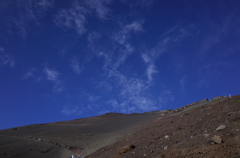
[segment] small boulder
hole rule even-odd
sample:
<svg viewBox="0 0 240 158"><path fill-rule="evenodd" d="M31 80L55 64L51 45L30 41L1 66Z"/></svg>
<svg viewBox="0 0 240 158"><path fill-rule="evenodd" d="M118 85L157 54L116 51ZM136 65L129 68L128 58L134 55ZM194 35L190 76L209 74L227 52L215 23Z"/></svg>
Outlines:
<svg viewBox="0 0 240 158"><path fill-rule="evenodd" d="M205 137L208 137L210 135L208 134L204 134Z"/></svg>
<svg viewBox="0 0 240 158"><path fill-rule="evenodd" d="M217 131L225 129L227 127L225 125L221 125L216 129Z"/></svg>
<svg viewBox="0 0 240 158"><path fill-rule="evenodd" d="M213 135L215 136L211 138L211 141L215 143L215 144L219 144L222 143L222 138L219 136Z"/></svg>
<svg viewBox="0 0 240 158"><path fill-rule="evenodd" d="M168 148L168 146L166 146L165 145L164 150L167 150Z"/></svg>
<svg viewBox="0 0 240 158"><path fill-rule="evenodd" d="M134 149L136 147L133 145L128 145L123 147L119 150L119 154L122 154L130 151Z"/></svg>

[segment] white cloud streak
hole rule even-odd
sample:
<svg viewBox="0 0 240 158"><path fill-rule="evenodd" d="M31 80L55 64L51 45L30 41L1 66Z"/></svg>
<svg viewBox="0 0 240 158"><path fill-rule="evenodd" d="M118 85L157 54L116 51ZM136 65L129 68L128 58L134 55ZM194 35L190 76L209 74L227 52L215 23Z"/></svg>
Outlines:
<svg viewBox="0 0 240 158"><path fill-rule="evenodd" d="M172 91L166 90L164 91L162 91L160 97L158 98L160 105L165 106L170 102L174 101L174 97L171 92Z"/></svg>
<svg viewBox="0 0 240 158"><path fill-rule="evenodd" d="M95 10L96 10L96 12L99 18L102 19L106 19L106 18L110 11L110 9L106 7L106 3L107 4L111 3L112 0L85 0L85 3L91 8Z"/></svg>
<svg viewBox="0 0 240 158"><path fill-rule="evenodd" d="M180 83L180 84L182 92L185 92L186 81L187 79L187 75L185 75L181 78Z"/></svg>
<svg viewBox="0 0 240 158"><path fill-rule="evenodd" d="M72 29L76 30L76 32L80 35L84 34L86 31L86 30L85 26L84 26L86 22L85 15L87 12L88 11L77 2L75 0L75 2L72 7L73 8L67 9L61 9L55 17L55 21L56 25L65 29Z"/></svg>
<svg viewBox="0 0 240 158"><path fill-rule="evenodd" d="M129 5L133 7L136 6L141 6L143 8L149 8L150 9L153 4L156 0L136 0L134 1L123 0L121 1L125 3L129 3Z"/></svg>
<svg viewBox="0 0 240 158"><path fill-rule="evenodd" d="M154 76L152 75L159 72L156 70L156 66L152 64L151 63L148 67L146 72L148 77L148 81L151 82L152 82L153 78L152 76Z"/></svg>
<svg viewBox="0 0 240 158"><path fill-rule="evenodd" d="M27 79L34 76L34 74L36 71L37 70L33 68L27 71L27 72L23 77L23 79Z"/></svg>
<svg viewBox="0 0 240 158"><path fill-rule="evenodd" d="M127 41L130 37L132 33L136 33L141 32L139 33L143 32L143 29L142 24L145 22L143 21L135 21L122 27L121 30L114 34L113 39L117 41L119 43L123 45L129 44L127 42Z"/></svg>
<svg viewBox="0 0 240 158"><path fill-rule="evenodd" d="M82 71L82 67L81 69L79 63L76 58L73 58L71 61L71 65L70 65L75 73L78 74L80 74Z"/></svg>
<svg viewBox="0 0 240 158"><path fill-rule="evenodd" d="M26 37L28 33L32 26L30 28L29 24L31 21L31 24L35 24L39 24L39 19L43 17L48 9L52 7L53 1L54 0L37 0L39 1L31 0L23 0L25 1L20 0L16 0L14 1L6 1L1 4L3 6L1 12L2 10L3 15L5 15L2 20L5 21L3 25L7 26L6 27L5 33L9 33L11 34L16 33L22 36L22 37ZM12 10L13 10L15 11L13 13ZM7 13L11 12L11 14Z"/></svg>
<svg viewBox="0 0 240 158"><path fill-rule="evenodd" d="M8 66L13 67L15 64L15 60L13 56L5 53L5 49L1 47L0 48L0 63L3 65L10 65Z"/></svg>
<svg viewBox="0 0 240 158"><path fill-rule="evenodd" d="M48 8L53 6L54 0L39 0L37 4L39 6L45 9L49 9Z"/></svg>
<svg viewBox="0 0 240 158"><path fill-rule="evenodd" d="M73 106L72 107L70 106L63 108L61 112L67 115L75 115L73 114L78 115L79 115L83 112L80 110L79 111L79 107Z"/></svg>
<svg viewBox="0 0 240 158"><path fill-rule="evenodd" d="M134 110L143 111L148 111L155 110L159 107L156 107L156 102L153 98L148 92L149 88L148 85L146 85L144 81L139 79L135 77L128 77L124 75L118 71L112 70L108 70L109 74L108 78L112 78L117 81L119 90L117 98L119 98L119 100L113 99L114 100L109 100L107 103L112 105L114 110L120 110L120 112L125 113L130 113L136 111Z"/></svg>
<svg viewBox="0 0 240 158"><path fill-rule="evenodd" d="M115 59L117 55L118 54L117 60L113 61L111 57L108 56L108 59L110 60L106 60L108 65L111 64L112 68L113 69L117 69L120 65L124 63L128 56L129 55L134 52L134 47L131 45L130 38L133 35L131 34L135 34L143 32L143 28L142 27L143 21L133 21L132 23L128 24L125 25L121 24L120 29L116 31L113 34L112 39L117 43L113 46L118 48L118 53L116 53L114 55ZM106 53L101 53L101 55L105 54ZM106 54L105 57L106 59Z"/></svg>
<svg viewBox="0 0 240 158"><path fill-rule="evenodd" d="M147 66L146 73L146 75L148 79L148 84L153 84L153 75L157 73L158 73L157 67L155 65L156 60L164 53L170 50L178 43L181 43L186 37L190 37L193 35L190 33L185 29L177 25L163 33L159 38L161 39L157 44L157 45L148 51L144 52L141 56L144 62Z"/></svg>
<svg viewBox="0 0 240 158"><path fill-rule="evenodd" d="M57 71L48 69L49 68L45 68L44 71L46 73L47 77L48 80L54 83L54 91L59 92L63 90L62 83L59 79L58 76L60 75Z"/></svg>

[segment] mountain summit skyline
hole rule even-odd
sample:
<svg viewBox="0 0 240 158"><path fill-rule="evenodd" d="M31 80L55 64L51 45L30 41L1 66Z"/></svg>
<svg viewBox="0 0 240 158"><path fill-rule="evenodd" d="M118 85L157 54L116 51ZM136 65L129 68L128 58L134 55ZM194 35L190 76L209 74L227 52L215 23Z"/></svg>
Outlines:
<svg viewBox="0 0 240 158"><path fill-rule="evenodd" d="M159 111L167 109L175 109L202 99L231 94L235 95L240 94L238 84L240 76L240 46L240 24L239 20L240 14L240 0L234 0L205 1L199 0L150 0L146 1L142 0L131 1L121 0L74 0L70 1L62 0L0 0L0 7L0 129L4 129L32 124L37 124L69 120L96 116L111 112L127 114L134 113L142 113L152 111Z"/></svg>

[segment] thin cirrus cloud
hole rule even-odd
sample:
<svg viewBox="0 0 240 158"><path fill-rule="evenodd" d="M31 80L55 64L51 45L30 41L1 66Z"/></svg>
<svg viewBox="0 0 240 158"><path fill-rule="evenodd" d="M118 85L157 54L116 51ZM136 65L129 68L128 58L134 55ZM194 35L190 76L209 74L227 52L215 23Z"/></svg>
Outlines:
<svg viewBox="0 0 240 158"><path fill-rule="evenodd" d="M13 56L6 53L4 48L0 47L0 63L3 65L7 65L11 67L13 67L15 64L15 60Z"/></svg>
<svg viewBox="0 0 240 158"><path fill-rule="evenodd" d="M150 64L147 69L146 71L149 83L150 82L152 82L153 78L153 74L159 73L158 72L158 70L157 70L155 65L151 64Z"/></svg>
<svg viewBox="0 0 240 158"><path fill-rule="evenodd" d="M75 73L78 74L80 74L82 71L82 67L81 69L79 63L76 58L73 58L71 61L71 65L70 65Z"/></svg>
<svg viewBox="0 0 240 158"><path fill-rule="evenodd" d="M57 71L46 68L44 70L45 74L46 72L47 78L48 80L52 82L53 82L54 86L54 91L59 92L63 90L62 82L59 80L58 76L60 75Z"/></svg>
<svg viewBox="0 0 240 158"><path fill-rule="evenodd" d="M120 29L114 32L112 38L116 43L116 46L119 47L119 57L118 55L117 60L113 65L114 69L118 68L127 58L127 56L134 52L134 46L132 46L131 41L131 37L135 34L143 32L143 26L142 28L143 20L141 21L133 21L132 23L128 24L121 24Z"/></svg>
<svg viewBox="0 0 240 158"><path fill-rule="evenodd" d="M23 79L27 79L31 77L33 77L36 72L36 69L32 68L31 69L27 71L23 77Z"/></svg>
<svg viewBox="0 0 240 158"><path fill-rule="evenodd" d="M183 41L187 38L189 38L193 36L192 33L185 28L181 27L178 26L180 25L177 25L175 26L164 32L163 32L161 36L159 36L160 39L157 44L153 48L148 51L144 52L141 56L143 61L144 61L147 66L146 70L146 74L148 79L148 83L151 84L153 83L153 75L159 73L156 66L155 65L156 60L164 53L166 53L177 46L177 45Z"/></svg>
<svg viewBox="0 0 240 158"><path fill-rule="evenodd" d="M80 109L79 111L79 107L73 106L74 107L66 106L68 107L64 107L61 112L67 115L71 115L75 114L76 115L80 115L82 113Z"/></svg>
<svg viewBox="0 0 240 158"><path fill-rule="evenodd" d="M169 103L170 102L174 101L174 96L173 96L171 91L167 90L163 90L158 98L158 100L159 104L163 106Z"/></svg>
<svg viewBox="0 0 240 158"><path fill-rule="evenodd" d="M126 0L122 0L122 2L127 3L129 3L132 7L135 6L141 6L143 8L149 8L150 10L150 8L156 0L146 0L148 1L144 0L137 0L133 2L131 1Z"/></svg>
<svg viewBox="0 0 240 158"><path fill-rule="evenodd" d="M61 9L55 17L55 21L56 25L62 28L67 29L73 29L80 35L84 34L86 31L85 25L86 21L86 19L85 15L87 12L88 11L77 2L75 2L70 9Z"/></svg>
<svg viewBox="0 0 240 158"><path fill-rule="evenodd" d="M113 39L117 41L119 43L123 45L125 45L126 44L128 39L130 38L132 33L136 33L141 32L139 33L143 32L143 29L142 24L145 22L141 21L133 21L132 23L128 24L125 25L121 27L121 29L116 32L113 37Z"/></svg>
<svg viewBox="0 0 240 158"><path fill-rule="evenodd" d="M116 70L108 70L108 77L113 79L117 82L118 88L113 89L116 90L118 95L117 95L115 99L114 98L110 99L107 103L111 105L112 105L113 110L117 110L123 113L130 113L135 111L133 110L145 111L157 109L156 104L156 102L152 96L148 93L149 87L144 81L136 77L131 77L127 76L120 72ZM117 101L116 98L120 98Z"/></svg>
<svg viewBox="0 0 240 158"><path fill-rule="evenodd" d="M106 19L107 16L111 10L105 6L107 5L105 4L108 4L112 2L112 0L85 0L85 3L91 8L95 10L96 10L97 16L101 19Z"/></svg>
<svg viewBox="0 0 240 158"><path fill-rule="evenodd" d="M40 6L45 9L49 9L48 8L53 6L54 0L41 0L39 1L38 1L37 5Z"/></svg>
<svg viewBox="0 0 240 158"><path fill-rule="evenodd" d="M33 1L35 0L22 1L18 0L18 1L11 2L9 1L3 2L1 10L3 14L8 15L3 17L5 22L2 24L6 26L5 34L6 33L13 34L17 33L23 37L27 37L28 33L32 28L33 27L29 27L29 23L34 24L39 24L39 19L43 18L46 14L47 9L48 11L51 6L52 8L53 0L45 0ZM10 11L15 10L12 14L8 14L8 12L12 12Z"/></svg>
<svg viewBox="0 0 240 158"><path fill-rule="evenodd" d="M187 79L187 75L185 75L181 78L180 83L180 84L182 92L185 92L186 81Z"/></svg>

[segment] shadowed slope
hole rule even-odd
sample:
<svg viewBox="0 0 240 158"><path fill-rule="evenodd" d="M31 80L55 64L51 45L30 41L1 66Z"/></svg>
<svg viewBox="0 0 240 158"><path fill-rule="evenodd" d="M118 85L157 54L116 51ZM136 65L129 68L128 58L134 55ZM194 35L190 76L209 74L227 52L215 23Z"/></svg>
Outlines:
<svg viewBox="0 0 240 158"><path fill-rule="evenodd" d="M131 134L135 127L148 122L155 119L159 117L161 113L128 114L109 113L107 114L95 117L80 119L69 121L65 121L47 124L38 124L3 130L0 131L1 142L0 150L1 154L5 157L34 157L48 157L52 156L61 157L71 156L73 152L66 147L76 148L81 149L84 154L87 155L97 150L102 147L109 145L118 141ZM65 148L61 147L60 145L65 146Z"/></svg>

